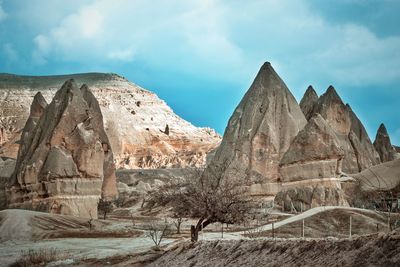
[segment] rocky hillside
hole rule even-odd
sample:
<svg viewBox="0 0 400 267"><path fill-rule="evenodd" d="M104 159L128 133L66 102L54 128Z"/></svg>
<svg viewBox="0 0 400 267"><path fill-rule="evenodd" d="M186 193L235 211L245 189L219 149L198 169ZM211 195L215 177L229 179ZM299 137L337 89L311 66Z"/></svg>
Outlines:
<svg viewBox="0 0 400 267"><path fill-rule="evenodd" d="M399 266L400 262L400 237L399 233L394 232L387 235L375 235L359 237L352 240L347 239L303 240L280 240L276 241L272 240L241 240L219 241L205 241L194 244L187 243L179 244L172 248L166 251L163 255L146 266L259 266ZM146 258L142 256L142 263L145 263ZM146 255L148 260L150 255Z"/></svg>
<svg viewBox="0 0 400 267"><path fill-rule="evenodd" d="M104 117L104 125L113 150L118 168L157 168L195 166L201 166L205 164L206 156L208 152L219 144L221 138L214 130L207 128L198 128L176 115L168 105L155 94L136 85L116 74L94 73L79 74L55 76L22 76L7 74L0 74L0 156L16 158L18 150L21 131L29 115L29 108L35 94L39 91L49 103L56 92L66 80L73 78L79 87L84 83L88 85L90 89L98 100Z"/></svg>

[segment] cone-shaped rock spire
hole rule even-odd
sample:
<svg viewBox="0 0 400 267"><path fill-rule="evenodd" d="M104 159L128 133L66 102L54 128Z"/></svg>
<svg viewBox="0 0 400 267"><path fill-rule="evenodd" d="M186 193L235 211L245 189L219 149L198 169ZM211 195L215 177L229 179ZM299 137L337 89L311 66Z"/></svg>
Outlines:
<svg viewBox="0 0 400 267"><path fill-rule="evenodd" d="M242 179L252 183L257 182L265 182L274 181L278 179L279 162L282 157L299 131L304 127L307 122L297 102L285 84L274 70L268 61L261 68L250 88L245 95L231 117L225 131L222 143L217 150L215 156L209 165L207 171L219 170L217 176L222 177Z"/></svg>
<svg viewBox="0 0 400 267"><path fill-rule="evenodd" d="M380 158L382 162L385 162L393 160L398 157L397 156L397 152L396 150L391 143L390 137L384 124L382 123L379 128L377 132L375 140L373 145L379 154Z"/></svg>
<svg viewBox="0 0 400 267"><path fill-rule="evenodd" d="M307 89L303 97L300 102L300 107L307 120L308 120L312 117L313 113L313 109L318 100L318 96L316 92L312 86L310 85Z"/></svg>
<svg viewBox="0 0 400 267"><path fill-rule="evenodd" d="M22 150L17 159L18 164L13 175L14 179L14 185L8 189L10 208L25 208L84 217L97 217L97 203L103 190L103 196L112 197L116 193L116 189L104 190L102 181L106 181L109 186L115 186L115 170L112 160L112 152L103 128L102 117L97 101L86 87L79 89L73 80L68 80L55 95L52 101L44 110L34 129L29 132L26 137L22 139ZM34 101L32 110L40 115L38 103L43 103L39 95Z"/></svg>
<svg viewBox="0 0 400 267"><path fill-rule="evenodd" d="M345 153L343 161L343 171L347 173L356 173L373 165L380 163L380 159L367 134L364 127L361 122L352 110L349 105L345 105L333 86L329 86L326 92L322 95L319 98L313 109L313 115L319 113L334 130L339 140L341 146Z"/></svg>

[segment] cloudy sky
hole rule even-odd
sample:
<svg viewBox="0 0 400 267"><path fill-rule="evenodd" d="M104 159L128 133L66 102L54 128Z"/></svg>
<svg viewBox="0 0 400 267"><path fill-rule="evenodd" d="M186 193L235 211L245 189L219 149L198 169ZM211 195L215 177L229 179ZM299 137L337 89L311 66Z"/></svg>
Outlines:
<svg viewBox="0 0 400 267"><path fill-rule="evenodd" d="M86 72L115 72L141 86L155 92L169 104L177 114L198 126L211 126L222 134L230 115L251 83L263 61L270 61L299 101L308 85L312 84L318 93L322 94L330 84L334 85L344 101L349 103L364 123L372 139L380 123L385 122L394 143L400 144L400 0L338 0L334 1L312 0L259 0L250 1L228 0L157 0L153 1L139 0L68 0L0 0L0 72L35 75L44 75Z"/></svg>

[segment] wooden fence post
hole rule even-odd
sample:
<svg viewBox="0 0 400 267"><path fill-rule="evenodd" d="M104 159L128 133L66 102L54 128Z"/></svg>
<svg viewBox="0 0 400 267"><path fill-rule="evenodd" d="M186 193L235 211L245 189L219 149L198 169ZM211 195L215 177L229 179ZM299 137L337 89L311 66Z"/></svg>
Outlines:
<svg viewBox="0 0 400 267"><path fill-rule="evenodd" d="M349 239L353 238L352 237L352 218L350 215L349 222Z"/></svg>

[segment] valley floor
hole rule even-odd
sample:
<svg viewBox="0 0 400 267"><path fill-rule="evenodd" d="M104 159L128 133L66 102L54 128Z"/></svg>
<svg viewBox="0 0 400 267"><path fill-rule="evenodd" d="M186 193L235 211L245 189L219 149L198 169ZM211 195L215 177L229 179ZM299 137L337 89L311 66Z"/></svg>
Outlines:
<svg viewBox="0 0 400 267"><path fill-rule="evenodd" d="M108 220L94 220L92 229L88 228L87 219L21 210L8 210L0 211L0 266L8 266L30 251L45 251L50 249L61 256L59 260L48 266L101 266L105 265L120 266L278 266L395 266L400 264L400 234L389 230L387 223L388 216L384 213L368 210L345 207L318 207L299 214L288 214L274 211L263 220L253 222L247 225L235 225L225 228L222 236L220 224L209 225L204 233L200 233L200 240L196 245L189 242L189 228L192 221L184 221L181 235L171 234L163 241L161 248L155 249L153 241L147 236L145 226L150 221L165 221L165 214L148 216L138 215L133 225L131 220L114 217L125 214L125 210L119 210ZM352 217L352 240L349 239L349 217ZM392 214L391 219L398 220L399 214ZM275 220L273 233L272 230L271 217ZM302 228L304 220L304 238L302 238Z"/></svg>

